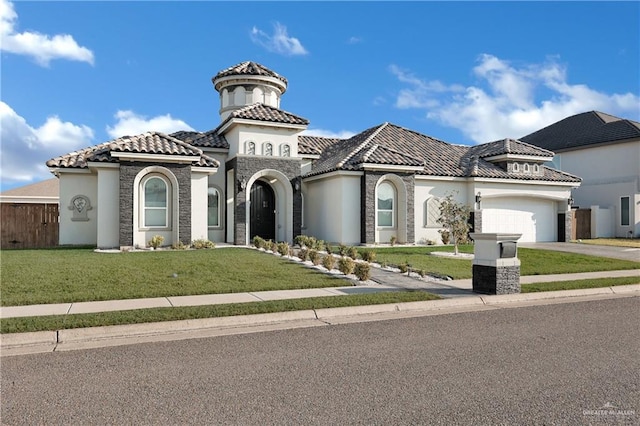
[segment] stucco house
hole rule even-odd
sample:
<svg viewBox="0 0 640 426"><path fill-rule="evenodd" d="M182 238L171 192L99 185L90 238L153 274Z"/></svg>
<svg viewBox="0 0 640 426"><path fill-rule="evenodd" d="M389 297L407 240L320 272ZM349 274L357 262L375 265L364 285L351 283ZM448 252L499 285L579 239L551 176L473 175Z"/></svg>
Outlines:
<svg viewBox="0 0 640 426"><path fill-rule="evenodd" d="M551 163L553 167L579 176L583 179L581 185L573 191L573 199L576 207L590 210L590 229L592 238L603 237L640 237L640 123L595 111L590 111L569 117L521 138L525 142L555 152L555 156Z"/></svg>
<svg viewBox="0 0 640 426"><path fill-rule="evenodd" d="M220 99L220 124L208 132L178 132L168 135L153 131L140 135L126 136L49 160L46 165L60 179L60 244L93 244L99 247L144 247L156 233L165 237L165 244L203 239L245 245L256 235L280 241L292 241L296 235L305 234L329 241L350 244L388 243L392 235L405 244L440 240L437 221L439 200L448 193L454 193L457 200L473 207L475 232L521 232L523 241L564 241L570 230L569 195L581 182L576 176L545 166L554 156L553 152L521 141L507 139L476 146L454 145L390 123L381 123L344 140L302 135L310 121L279 108L288 83L284 77L256 62L244 62L219 72L211 79Z"/></svg>

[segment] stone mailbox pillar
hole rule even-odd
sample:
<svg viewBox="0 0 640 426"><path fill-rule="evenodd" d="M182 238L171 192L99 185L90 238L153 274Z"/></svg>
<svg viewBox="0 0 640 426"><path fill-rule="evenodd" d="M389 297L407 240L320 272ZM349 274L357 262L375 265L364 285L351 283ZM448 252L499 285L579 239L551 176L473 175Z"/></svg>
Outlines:
<svg viewBox="0 0 640 426"><path fill-rule="evenodd" d="M474 292L489 294L501 294L520 293L520 262L517 256L517 242L522 234L479 233L470 233L471 237L474 241L473 277L472 282Z"/></svg>

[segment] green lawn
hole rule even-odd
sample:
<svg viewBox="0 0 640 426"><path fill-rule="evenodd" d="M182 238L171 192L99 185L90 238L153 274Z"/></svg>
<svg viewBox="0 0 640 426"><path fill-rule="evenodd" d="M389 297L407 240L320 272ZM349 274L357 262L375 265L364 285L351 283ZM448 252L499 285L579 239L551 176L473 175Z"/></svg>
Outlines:
<svg viewBox="0 0 640 426"><path fill-rule="evenodd" d="M563 252L522 248L518 248L518 257L521 262L521 275L539 275L617 270L640 269L640 262L635 262ZM455 279L472 278L472 260L452 259L442 257L430 256L429 253L433 251L448 251L453 252L453 246L431 246L429 247L381 247L367 248L376 252L376 262L392 265L407 263L411 265L413 269L421 269L429 273L449 276ZM459 251L463 253L473 253L473 245L459 246Z"/></svg>
<svg viewBox="0 0 640 426"><path fill-rule="evenodd" d="M212 250L141 252L123 253L96 253L89 249L11 250L1 251L1 306L156 297L288 289L315 288L349 285L347 281L330 276L278 257L243 248L225 248Z"/></svg>
<svg viewBox="0 0 640 426"><path fill-rule="evenodd" d="M385 292L344 296L337 296L231 304L173 308L161 308L85 314L15 318L0 319L0 333L12 333L55 330L88 327L129 324L229 316L291 311L312 309L409 302L439 299L441 297L421 291L401 291L399 292Z"/></svg>
<svg viewBox="0 0 640 426"><path fill-rule="evenodd" d="M636 284L640 283L640 277L618 277L614 278L610 278L592 279L554 282L543 283L525 284L521 285L521 292L524 293L543 292L547 291L568 290L579 289L598 288L614 286Z"/></svg>

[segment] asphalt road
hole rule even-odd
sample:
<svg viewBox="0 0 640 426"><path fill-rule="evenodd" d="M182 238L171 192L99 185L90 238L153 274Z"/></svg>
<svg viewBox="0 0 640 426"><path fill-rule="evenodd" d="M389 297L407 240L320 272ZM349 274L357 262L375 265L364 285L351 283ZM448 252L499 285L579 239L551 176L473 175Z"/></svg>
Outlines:
<svg viewBox="0 0 640 426"><path fill-rule="evenodd" d="M344 424L391 425L414 424L640 424L640 297L474 312L208 338L2 358L2 423L8 425L31 424L296 424L340 425Z"/></svg>

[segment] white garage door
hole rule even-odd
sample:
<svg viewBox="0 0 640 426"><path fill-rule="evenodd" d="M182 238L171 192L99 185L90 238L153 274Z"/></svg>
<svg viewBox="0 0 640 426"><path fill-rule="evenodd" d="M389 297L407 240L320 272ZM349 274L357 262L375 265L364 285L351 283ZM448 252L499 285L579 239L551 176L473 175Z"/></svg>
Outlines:
<svg viewBox="0 0 640 426"><path fill-rule="evenodd" d="M549 200L525 198L498 198L494 199L482 199L482 231L488 233L522 233L521 242L534 242L557 241L557 222L556 203Z"/></svg>

